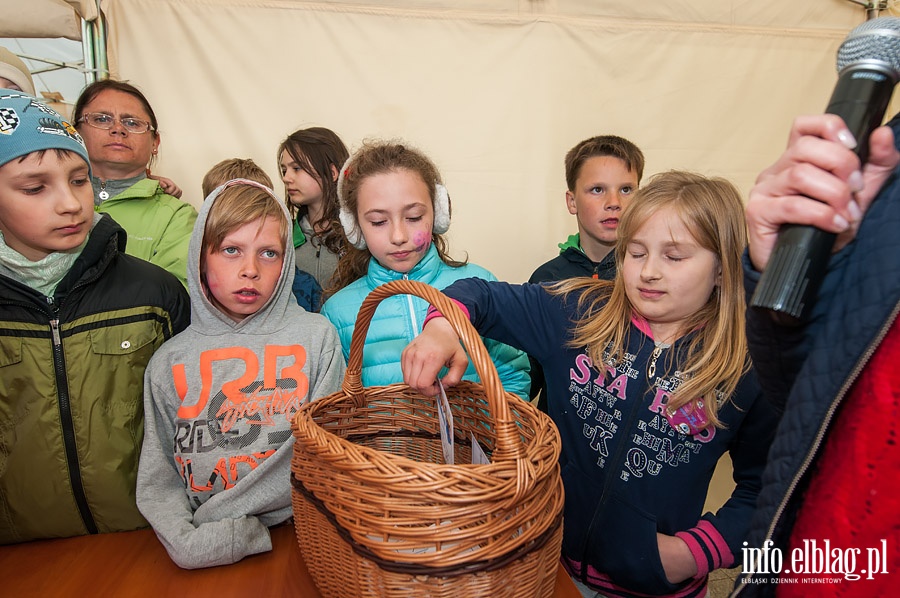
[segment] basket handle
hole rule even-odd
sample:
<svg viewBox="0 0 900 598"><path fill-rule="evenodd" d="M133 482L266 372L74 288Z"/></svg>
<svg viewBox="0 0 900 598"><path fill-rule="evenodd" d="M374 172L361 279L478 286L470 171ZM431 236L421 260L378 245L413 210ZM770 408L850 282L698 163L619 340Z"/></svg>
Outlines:
<svg viewBox="0 0 900 598"><path fill-rule="evenodd" d="M493 454L495 460L519 460L525 458L525 448L511 415L497 371L478 333L458 306L445 295L433 287L424 283L408 280L396 280L377 287L366 298L361 305L352 337L347 368L342 386L344 393L350 397L357 408L363 407L366 401L361 379L363 348L370 324L379 303L389 297L401 294L410 294L421 298L433 305L448 321L462 341L485 390L490 414L495 422L496 442Z"/></svg>

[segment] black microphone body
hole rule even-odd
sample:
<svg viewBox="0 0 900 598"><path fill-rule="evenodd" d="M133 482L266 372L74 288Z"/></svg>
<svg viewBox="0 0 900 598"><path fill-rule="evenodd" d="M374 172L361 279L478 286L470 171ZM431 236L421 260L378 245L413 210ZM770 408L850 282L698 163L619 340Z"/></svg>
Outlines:
<svg viewBox="0 0 900 598"><path fill-rule="evenodd" d="M886 17L868 21L853 30L838 51L839 78L825 113L840 115L857 141L856 152L862 164L868 159L868 142L871 132L882 123L895 86L900 78L900 18ZM798 325L808 313L821 285L833 247L836 235L811 226L789 224L782 227L768 263L751 300L751 307L768 309L775 320L782 324Z"/></svg>

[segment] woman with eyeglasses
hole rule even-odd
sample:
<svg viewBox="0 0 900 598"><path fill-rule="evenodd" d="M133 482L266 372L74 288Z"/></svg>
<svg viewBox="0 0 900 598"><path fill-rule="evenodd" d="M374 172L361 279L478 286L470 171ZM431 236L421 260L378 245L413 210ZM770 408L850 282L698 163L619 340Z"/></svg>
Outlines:
<svg viewBox="0 0 900 598"><path fill-rule="evenodd" d="M128 237L125 252L160 266L175 275L186 285L186 267L189 239L198 213L192 206L167 193L160 181L149 177L149 166L157 155L160 139L157 119L148 101L141 91L129 83L113 80L100 80L84 88L75 105L73 120L86 145L90 159L96 211L108 214L125 229Z"/></svg>

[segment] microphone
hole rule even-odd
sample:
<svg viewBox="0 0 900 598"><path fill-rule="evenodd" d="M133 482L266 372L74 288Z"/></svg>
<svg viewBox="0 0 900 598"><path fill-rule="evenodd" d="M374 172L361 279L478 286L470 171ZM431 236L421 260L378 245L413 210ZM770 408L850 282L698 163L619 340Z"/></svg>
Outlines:
<svg viewBox="0 0 900 598"><path fill-rule="evenodd" d="M882 17L867 21L853 29L838 49L837 58L838 80L825 112L841 116L857 141L856 153L863 165L868 157L868 141L870 133L881 124L894 87L900 78L900 17ZM808 225L787 224L782 226L768 264L751 299L751 307L768 309L776 322L786 325L798 325L808 314L823 279L836 235Z"/></svg>

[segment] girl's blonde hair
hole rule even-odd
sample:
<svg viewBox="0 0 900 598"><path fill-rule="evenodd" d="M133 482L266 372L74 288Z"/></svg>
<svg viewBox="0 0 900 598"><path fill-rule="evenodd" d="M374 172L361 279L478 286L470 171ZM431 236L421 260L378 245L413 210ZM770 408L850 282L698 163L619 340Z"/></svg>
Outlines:
<svg viewBox="0 0 900 598"><path fill-rule="evenodd" d="M439 171L433 162L423 153L402 142L367 140L359 150L353 154L345 168L341 185L342 193L340 200L354 218L358 218L358 196L360 187L367 178L381 174L400 171L407 171L419 175L428 189L432 207L435 205L436 186L442 183ZM326 291L326 295L330 296L366 274L372 253L367 249L357 249L345 239L344 246L346 250L339 261L330 286ZM442 261L452 267L460 267L467 263L453 260L448 254L448 243L442 235L432 232L432 240Z"/></svg>
<svg viewBox="0 0 900 598"><path fill-rule="evenodd" d="M583 315L575 324L571 346L585 346L594 364L621 362L628 340L633 309L625 293L622 269L627 246L638 230L653 215L663 208L672 208L679 214L688 230L699 245L715 254L721 269L720 285L714 288L707 303L685 322L679 336L697 330L687 348L679 351L677 367L685 380L668 400L667 409L672 412L687 404L702 400L710 425L722 426L717 414L719 403L718 396L730 397L750 364L744 327L745 301L742 280L741 256L747 242L743 204L739 193L732 183L722 178L709 178L689 172L671 171L656 175L637 192L622 216L617 231L616 258L617 272L614 282L574 279L556 284L551 289L558 293L580 292L578 303ZM674 350L670 351L667 368L671 369Z"/></svg>
<svg viewBox="0 0 900 598"><path fill-rule="evenodd" d="M289 241L290 225L283 207L275 196L260 187L247 183L235 183L221 191L207 215L201 244L200 263L201 281L205 285L205 273L206 257L210 250L219 248L228 234L246 224L259 221L261 229L265 218L274 218L279 224L279 234L282 241L282 252Z"/></svg>

